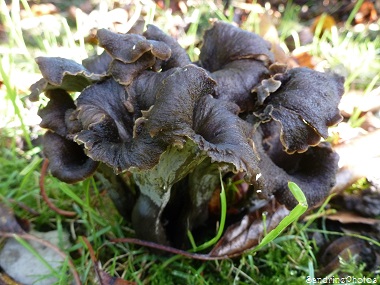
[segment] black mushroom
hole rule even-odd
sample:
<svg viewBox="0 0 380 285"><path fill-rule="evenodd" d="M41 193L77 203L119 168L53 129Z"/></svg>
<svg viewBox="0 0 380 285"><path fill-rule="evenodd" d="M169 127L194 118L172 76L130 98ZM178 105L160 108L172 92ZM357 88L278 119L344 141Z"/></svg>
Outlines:
<svg viewBox="0 0 380 285"><path fill-rule="evenodd" d="M219 182L219 173L243 173L246 181L266 198L274 194L279 202L290 208L295 207L295 200L286 186L289 180L296 182L304 191L310 205L320 202L334 184L338 158L327 143L320 143L320 139L327 136L327 128L339 122L340 116L337 107L343 92L343 79L339 76L301 68L288 70L284 67L276 65L268 43L257 35L222 22L214 22L212 28L206 32L199 62L194 64L176 41L151 24L143 34L116 34L106 30L98 30L99 44L106 49L103 54L84 60L82 65L60 58L38 58L43 78L31 87L31 100L38 100L39 93L44 92L51 101L38 113L42 118L41 126L48 129L44 141L44 153L51 162L51 173L63 182L77 182L104 168L112 169L119 176L129 173L138 187L137 199L131 199L132 206L130 216L138 238L181 247L187 232L207 219L207 206L213 192ZM73 91L81 93L74 102L69 93Z"/></svg>

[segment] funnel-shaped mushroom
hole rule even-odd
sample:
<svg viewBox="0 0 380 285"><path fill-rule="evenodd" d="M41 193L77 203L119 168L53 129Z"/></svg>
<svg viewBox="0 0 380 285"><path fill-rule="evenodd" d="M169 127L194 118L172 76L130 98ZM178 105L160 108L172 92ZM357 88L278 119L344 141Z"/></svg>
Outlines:
<svg viewBox="0 0 380 285"><path fill-rule="evenodd" d="M44 91L50 102L38 112L42 119L41 126L47 129L43 145L45 155L49 158L52 174L69 183L79 181L92 174L100 162L98 170L109 177L113 170L116 174L128 172L137 186L137 193L119 200L132 202L123 216L131 216L134 228L140 238L166 244L181 246L188 230L205 220L208 202L219 181L219 173L243 173L246 181L265 197L275 195L278 201L290 208L297 204L287 187L289 180L297 183L304 192L310 205L314 205L324 198L333 184L337 167L337 156L326 143L319 143L321 138L327 136L327 128L341 120L337 107L343 92L343 80L340 76L299 68L287 71L283 66L271 65L273 58L269 44L257 35L244 31L227 23L217 22L206 32L198 66L191 64L186 52L171 38L151 24L143 35L133 34L118 34L105 30L98 30L99 44L107 50L103 54L83 61L83 66L68 60L57 58L41 58L37 60L44 78L32 86L31 99L37 100L40 93ZM123 195L126 183L119 183L116 196ZM70 90L81 92L75 103L69 94ZM123 207L116 202L118 209Z"/></svg>
<svg viewBox="0 0 380 285"><path fill-rule="evenodd" d="M310 208L315 205L328 195L329 191L335 183L335 176L338 169L337 165L339 158L337 154L331 149L330 145L326 143L322 143L312 148L303 153L288 154L283 148L280 138L280 125L273 121L269 123L261 125L255 133L253 139L256 151L260 154L258 163L261 173L260 177L262 185L260 189L264 195L269 195L274 194L276 198L281 204L285 204L289 208L293 208L298 203L288 188L287 183L290 181L294 182L303 190Z"/></svg>
<svg viewBox="0 0 380 285"><path fill-rule="evenodd" d="M280 138L286 152L290 153L306 151L310 145L317 145L320 141L320 137L327 138L328 134L327 127L337 124L342 118L339 112L338 105L344 91L343 86L343 77L333 74L322 73L306 68L294 68L283 74L274 75L271 80L278 83L275 88L269 90L268 87L261 89L257 86L258 94L258 98L262 98L266 97L259 109L254 114L264 122L272 119L281 125L281 134ZM259 93L263 90L269 91L267 96ZM267 80L261 83L267 85Z"/></svg>
<svg viewBox="0 0 380 285"><path fill-rule="evenodd" d="M248 32L229 24L221 22L215 22L210 30L206 31L203 44L200 55L200 65L210 72L210 76L217 82L216 93L216 97L222 100L231 101L239 105L242 111L247 111L252 110L253 104L253 99L250 92L261 80L269 74L267 66L274 61L274 57L270 50L270 44L256 34Z"/></svg>

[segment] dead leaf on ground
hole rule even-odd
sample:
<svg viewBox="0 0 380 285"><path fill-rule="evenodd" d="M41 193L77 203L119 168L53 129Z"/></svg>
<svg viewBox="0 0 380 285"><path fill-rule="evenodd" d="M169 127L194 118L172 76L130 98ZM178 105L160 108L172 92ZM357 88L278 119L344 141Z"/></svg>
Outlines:
<svg viewBox="0 0 380 285"><path fill-rule="evenodd" d="M348 135L343 128L348 124L341 123L338 128L339 141L337 145L334 145L334 149L338 154L340 158L339 165L340 168L336 176L336 185L331 189L330 194L334 193L339 194L341 193L349 187L359 179L365 177L368 179L376 180L380 180L378 168L380 164L380 149L378 146L380 139L380 129L366 134L357 134ZM348 130L357 130L361 128L352 129L347 126Z"/></svg>
<svg viewBox="0 0 380 285"><path fill-rule="evenodd" d="M21 227L14 214L12 210L7 206L4 203L0 202L0 232L9 233L24 234L25 232L23 228Z"/></svg>
<svg viewBox="0 0 380 285"><path fill-rule="evenodd" d="M318 30L319 28L321 29L320 32L318 36L320 36L326 31L330 31L333 26L336 26L336 23L334 18L330 15L327 14L323 14L315 18L311 26L311 30L314 34L319 31Z"/></svg>
<svg viewBox="0 0 380 285"><path fill-rule="evenodd" d="M129 281L118 277L113 277L109 274L107 273L103 270L99 269L99 276L101 280L99 284L102 285L128 285L137 284L134 282Z"/></svg>
<svg viewBox="0 0 380 285"><path fill-rule="evenodd" d="M292 57L298 65L298 66L307 67L313 69L315 69L316 65L322 61L321 59L315 56L311 55L311 54L307 49L306 51L303 47L295 49L292 53Z"/></svg>
<svg viewBox="0 0 380 285"><path fill-rule="evenodd" d="M17 218L9 207L2 202L0 202L0 238L12 238L16 235L23 239L27 241L31 241L37 243L41 245L46 249L47 248L55 252L64 260L68 259L68 265L75 281L77 285L81 284L80 278L75 268L73 263L70 258L56 246L49 242L45 240L33 235L26 232L20 224Z"/></svg>
<svg viewBox="0 0 380 285"><path fill-rule="evenodd" d="M90 256L93 263L97 279L97 284L102 285L133 285L137 283L129 281L118 277L113 277L108 273L103 270L102 267L101 263L97 260L96 256L91 244L86 237L82 237L89 251Z"/></svg>
<svg viewBox="0 0 380 285"><path fill-rule="evenodd" d="M369 23L375 22L378 18L378 15L376 9L374 5L371 1L367 0L363 2L359 10L355 16L355 22L356 24Z"/></svg>
<svg viewBox="0 0 380 285"><path fill-rule="evenodd" d="M321 250L321 255L320 255L318 264L322 267L318 270L316 275L319 277L323 277L336 270L341 267L341 260L349 261L352 257L356 255L356 260L357 264L362 262L366 263L366 270L370 270L376 267L377 262L376 259L376 253L373 247L367 242L362 239L357 238L348 236L344 236L337 239L330 243L326 248Z"/></svg>
<svg viewBox="0 0 380 285"><path fill-rule="evenodd" d="M375 112L380 110L380 87L377 88L366 94L362 91L358 90L351 90L344 95L339 105L339 108L342 112L345 117L350 117L354 112L356 108L362 112Z"/></svg>
<svg viewBox="0 0 380 285"><path fill-rule="evenodd" d="M45 15L54 14L59 12L59 10L54 4L50 3L42 3L40 4L33 4L30 8L34 16L40 16Z"/></svg>
<svg viewBox="0 0 380 285"><path fill-rule="evenodd" d="M351 212L341 211L338 212L330 215L325 216L328 220L337 221L338 221L343 224L352 223L356 223L372 225L379 223L379 219L369 218L363 217Z"/></svg>
<svg viewBox="0 0 380 285"><path fill-rule="evenodd" d="M17 282L8 275L5 273L0 271L0 285L24 285L22 284Z"/></svg>
<svg viewBox="0 0 380 285"><path fill-rule="evenodd" d="M255 213L249 214L244 216L241 221L229 227L221 239L212 250L209 255L212 257L217 256L233 256L240 255L245 251L259 244L266 232L270 232L272 230L289 214L289 210L285 206L281 205L274 210L271 204L260 211L262 214L265 210L269 213L266 216L266 225L264 225L262 215Z"/></svg>

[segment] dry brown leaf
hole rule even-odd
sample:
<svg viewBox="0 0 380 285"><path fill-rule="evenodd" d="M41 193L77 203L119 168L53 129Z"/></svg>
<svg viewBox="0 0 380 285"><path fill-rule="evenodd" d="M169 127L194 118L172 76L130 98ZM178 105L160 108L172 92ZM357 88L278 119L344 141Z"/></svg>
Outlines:
<svg viewBox="0 0 380 285"><path fill-rule="evenodd" d="M128 281L118 277L113 277L109 274L107 273L103 270L99 269L99 277L101 280L99 284L102 285L128 285L137 284L134 282Z"/></svg>
<svg viewBox="0 0 380 285"><path fill-rule="evenodd" d="M312 32L315 33L318 26L321 25L321 35L322 35L324 31L332 30L331 29L332 27L336 25L335 19L330 15L324 14L321 15L315 18L312 24L311 29Z"/></svg>
<svg viewBox="0 0 380 285"><path fill-rule="evenodd" d="M24 285L22 284L17 282L8 275L6 273L2 272L0 272L0 285Z"/></svg>
<svg viewBox="0 0 380 285"><path fill-rule="evenodd" d="M34 16L40 16L54 14L60 11L58 9L54 4L50 3L46 3L44 4L35 4L30 7L31 10Z"/></svg>
<svg viewBox="0 0 380 285"><path fill-rule="evenodd" d="M369 178L378 177L379 173L378 168L380 164L380 149L378 146L380 139L380 130L377 130L370 133L346 141L338 145L334 146L334 150L338 153L340 157L339 166L340 168L337 174L335 186L331 189L330 193L340 193L359 179L365 177Z"/></svg>
<svg viewBox="0 0 380 285"><path fill-rule="evenodd" d="M301 47L302 48L295 49L292 53L292 58L296 61L299 66L307 67L313 69L317 66L316 65L322 60L312 55L311 56L310 52Z"/></svg>
<svg viewBox="0 0 380 285"><path fill-rule="evenodd" d="M137 284L134 282L128 281L118 277L113 277L102 269L101 263L97 260L96 256L91 244L90 243L86 237L82 237L89 251L90 256L93 263L95 272L97 277L97 283L100 285L128 285Z"/></svg>
<svg viewBox="0 0 380 285"><path fill-rule="evenodd" d="M260 243L261 240L265 234L265 232L269 232L273 229L289 214L289 210L285 206L281 205L274 210L269 207L265 207L269 213L266 216L266 223L264 226L262 215L260 216L256 214L249 214L244 216L241 221L229 227L221 239L212 250L209 255L210 257L219 256L231 256L229 257L240 255L245 251L252 248Z"/></svg>
<svg viewBox="0 0 380 285"><path fill-rule="evenodd" d="M355 16L355 23L358 24L375 22L378 18L378 15L376 9L374 5L371 1L367 0L363 2L358 12Z"/></svg>
<svg viewBox="0 0 380 285"><path fill-rule="evenodd" d="M363 217L351 212L341 211L338 212L327 216L326 217L327 219L335 221L338 221L343 224L352 223L356 223L372 225L379 223L379 219L367 218Z"/></svg>
<svg viewBox="0 0 380 285"><path fill-rule="evenodd" d="M349 260L356 255L356 261L358 265L361 262L366 262L368 267L376 266L376 255L375 251L371 245L362 239L357 238L348 236L338 238L331 243L324 249L322 249L322 253L319 259L319 264L323 267L317 272L317 276L326 276L335 270L340 268L341 264L340 260Z"/></svg>

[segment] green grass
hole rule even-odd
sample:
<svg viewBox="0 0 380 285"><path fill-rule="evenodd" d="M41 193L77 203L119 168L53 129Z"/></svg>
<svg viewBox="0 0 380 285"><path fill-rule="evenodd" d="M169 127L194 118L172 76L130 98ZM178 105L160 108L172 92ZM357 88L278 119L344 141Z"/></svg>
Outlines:
<svg viewBox="0 0 380 285"><path fill-rule="evenodd" d="M0 0L2 21L8 33L9 41L0 45L1 53L0 75L3 84L0 90L0 178L0 200L10 206L18 217L31 221L37 231L57 229L60 233L69 232L72 237L72 246L64 251L72 258L83 284L93 284L95 276L94 265L91 260L88 248L82 237L86 237L91 244L104 271L111 275L142 284L304 284L307 276L313 277L319 266L316 255L319 249L312 237L312 233L332 234L325 229L320 230L312 218L307 223L294 221L303 213L304 207L302 196L298 197L300 203L295 216L287 217L281 227L268 234L263 247L233 260L199 261L179 256L156 254L146 248L126 243L112 243L111 239L133 237L133 229L118 214L101 183L91 178L74 185L67 185L50 176L44 179L49 198L60 208L76 212L77 216L73 218L65 218L50 210L40 196L39 181L42 160L40 147L32 141L43 132L30 123L26 89L18 85L17 74L26 73L34 76L38 71L33 58L38 55L53 55L62 53L78 61L95 50L84 44L83 33L79 39L74 37L75 27L69 27L65 18L59 21L60 33L58 37L51 31L47 30L37 35L28 33L21 29L20 8L31 11L26 1L12 1L12 13L7 13L4 0ZM379 78L376 72L380 69L379 54L380 38L370 39L345 30L326 33L306 48L323 59L332 70L339 70L342 66L347 75L346 89L360 88L368 92L379 85ZM188 48L194 61L197 57L199 36L205 28L210 17L231 21L214 2L207 1L203 4L189 9L188 16L192 20L187 31L183 30L179 42ZM290 3L283 13L283 20L278 28L281 41L293 34L298 24L296 20L300 7ZM145 9L147 22L155 23L167 31L176 16L160 10L150 3ZM342 266L334 274L342 272L358 276L364 272L363 266L356 263L354 257L348 261L341 260ZM58 284L68 284L72 279L65 261L60 271L50 273L60 278ZM253 10L250 20L253 27L257 26L257 16ZM323 215L328 201L316 212L316 216ZM359 118L353 117L351 124L357 126ZM214 243L221 235L215 231ZM203 245L197 247L193 249L204 249ZM136 8L137 15L142 12ZM65 54L70 47L70 54ZM38 215L28 209L36 211ZM353 57L359 60L354 62Z"/></svg>

